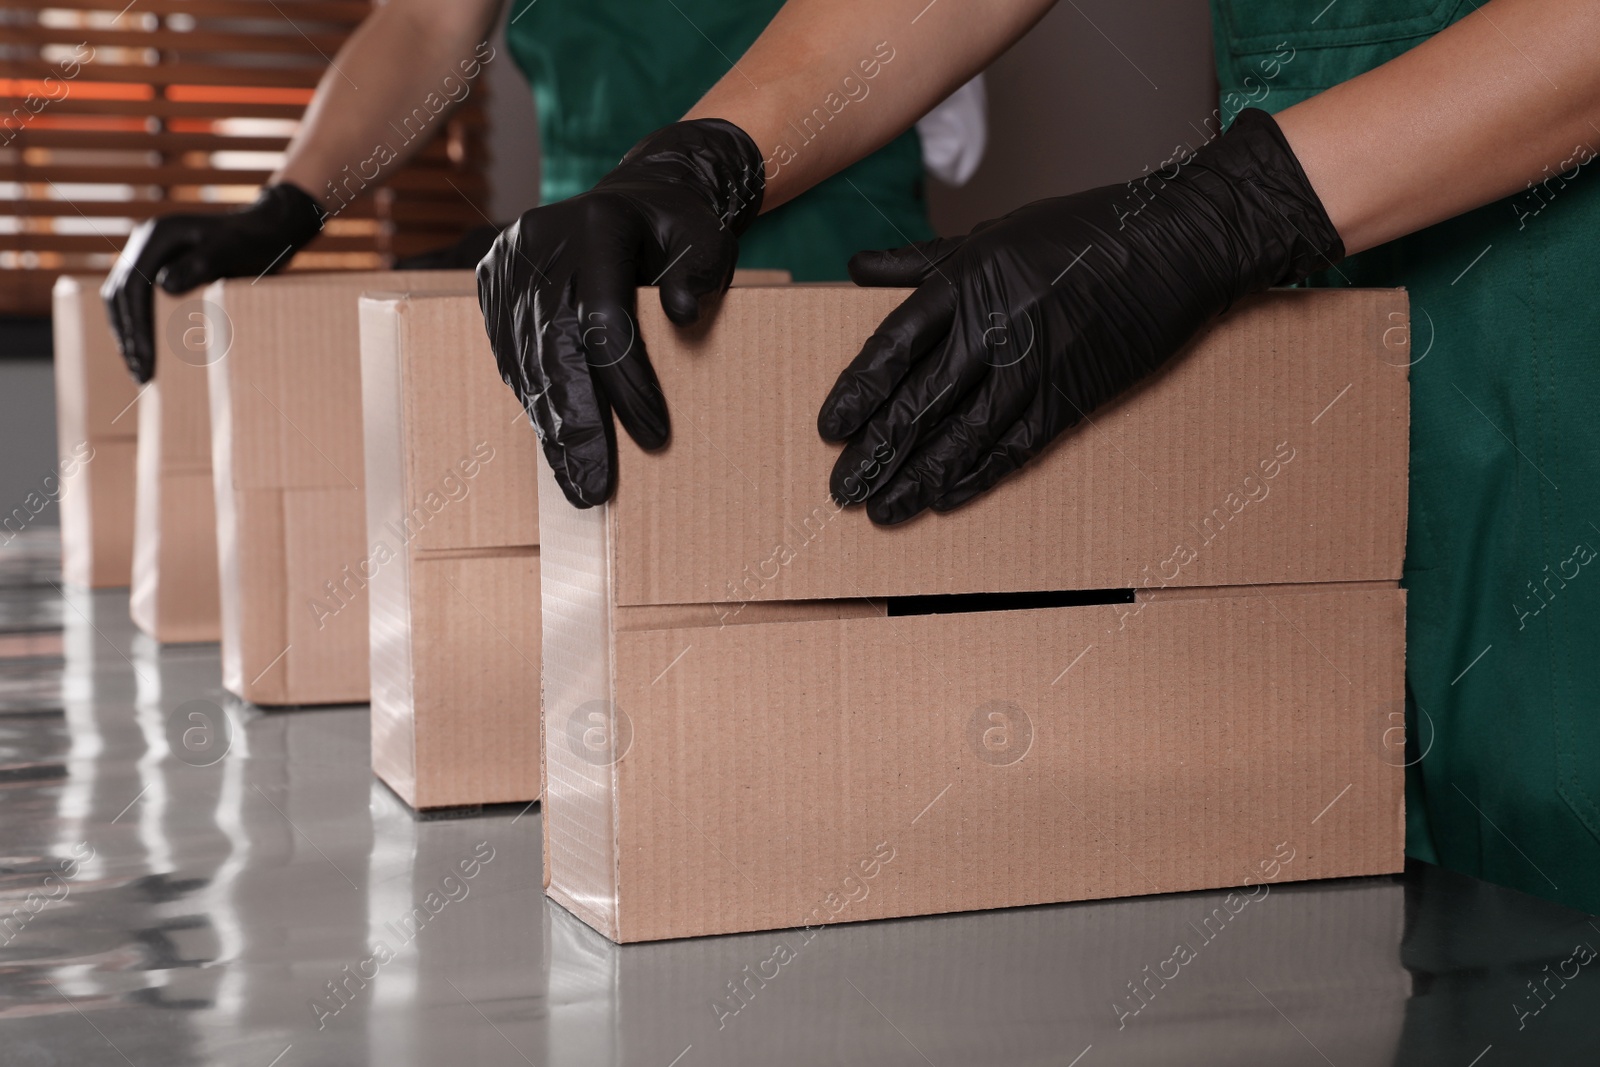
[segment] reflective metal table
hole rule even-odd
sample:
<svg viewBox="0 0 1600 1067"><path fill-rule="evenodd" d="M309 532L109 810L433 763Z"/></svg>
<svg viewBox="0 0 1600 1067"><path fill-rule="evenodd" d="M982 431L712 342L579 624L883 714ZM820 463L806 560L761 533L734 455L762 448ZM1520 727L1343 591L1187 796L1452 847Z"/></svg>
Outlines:
<svg viewBox="0 0 1600 1067"><path fill-rule="evenodd" d="M0 1066L85 1065L612 1064L681 1067L709 1064L1211 1064L1406 1065L1595 1064L1600 1026L1600 923L1561 907L1420 864L1401 877L1273 886L1264 898L1208 927L1225 894L1203 893L829 927L808 940L797 931L615 947L542 897L538 808L420 820L369 774L365 708L262 713L224 698L215 646L156 647L129 626L125 594L62 589L49 540L21 537L0 554ZM1178 942L1191 946L1192 959L1171 962Z"/></svg>

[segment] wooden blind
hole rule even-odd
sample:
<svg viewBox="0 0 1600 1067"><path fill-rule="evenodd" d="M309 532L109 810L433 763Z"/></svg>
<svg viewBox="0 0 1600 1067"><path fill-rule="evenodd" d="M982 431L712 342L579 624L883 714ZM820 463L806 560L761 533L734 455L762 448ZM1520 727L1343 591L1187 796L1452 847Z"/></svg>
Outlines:
<svg viewBox="0 0 1600 1067"><path fill-rule="evenodd" d="M372 8L362 0L0 0L0 200L0 314L48 315L50 287L57 273L107 270L134 225L148 217L175 211L220 212L250 201L276 166L318 81L341 44ZM323 234L296 257L290 269L374 269L402 256L446 244L484 219L484 77L479 74L462 104L445 118L420 111L405 132L428 143L381 191L370 187L330 220Z"/></svg>

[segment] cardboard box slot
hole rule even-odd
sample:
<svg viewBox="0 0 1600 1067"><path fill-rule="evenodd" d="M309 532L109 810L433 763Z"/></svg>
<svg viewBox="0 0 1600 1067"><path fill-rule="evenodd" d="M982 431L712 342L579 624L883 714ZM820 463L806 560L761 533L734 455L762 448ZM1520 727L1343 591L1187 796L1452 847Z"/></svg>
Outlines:
<svg viewBox="0 0 1600 1067"><path fill-rule="evenodd" d="M1135 591L1131 589L1109 589L1105 590L1037 591L1009 593L977 593L886 597L887 615L891 617L943 614L1023 610L1040 608L1129 603L1135 602Z"/></svg>

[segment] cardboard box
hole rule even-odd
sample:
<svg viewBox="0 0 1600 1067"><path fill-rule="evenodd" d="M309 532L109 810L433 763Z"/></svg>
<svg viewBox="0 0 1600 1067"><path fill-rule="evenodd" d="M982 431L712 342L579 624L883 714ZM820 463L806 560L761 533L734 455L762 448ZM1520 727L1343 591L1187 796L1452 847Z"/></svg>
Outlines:
<svg viewBox="0 0 1600 1067"><path fill-rule="evenodd" d="M499 377L475 297L415 294L362 297L360 308L367 498L367 542L390 547L393 557L371 577L372 756L374 772L411 806L418 809L533 800L539 796L538 694L540 645L537 486L538 440L519 402Z"/></svg>
<svg viewBox="0 0 1600 1067"><path fill-rule="evenodd" d="M369 698L368 583L380 562L366 535L358 299L363 290L408 287L475 293L471 271L299 273L216 282L205 292L218 324L211 332L210 403L222 594L222 658L224 687L244 699L263 705L308 705L366 702Z"/></svg>
<svg viewBox="0 0 1600 1067"><path fill-rule="evenodd" d="M138 403L138 432L130 614L138 627L161 643L218 641L220 629L215 508L211 484L210 420L205 378L215 320L202 297L192 294L175 298L158 289L155 295L153 323L157 356L155 376L144 388Z"/></svg>
<svg viewBox="0 0 1600 1067"><path fill-rule="evenodd" d="M837 372L904 292L803 287L732 291L709 324L675 332L650 299L641 299L641 329L674 412L674 440L655 454L619 440L619 496L607 507L575 511L540 467L546 876L549 895L597 930L621 942L1398 870L1403 862L1403 776L1392 715L1403 699L1404 595L1398 588L1407 510L1406 295L1397 291L1282 291L1247 300L1159 376L1098 413L1029 468L968 508L884 530L828 501L826 479L837 450L816 438L815 411ZM1293 865L1272 863L1281 844L1297 850Z"/></svg>
<svg viewBox="0 0 1600 1067"><path fill-rule="evenodd" d="M538 708L528 700L539 688L538 440L527 416L498 373L475 298L415 291L405 294L370 294L361 300L362 375L367 489L367 544L390 547L394 558L376 571L371 584L372 759L375 773L416 809L536 800L540 792ZM739 271L734 285L788 283L787 271Z"/></svg>
<svg viewBox="0 0 1600 1067"><path fill-rule="evenodd" d="M60 434L60 529L63 579L68 583L88 589L128 587L131 581L136 490L136 465L137 443L135 438L77 439L70 443Z"/></svg>
<svg viewBox="0 0 1600 1067"><path fill-rule="evenodd" d="M135 445L139 418L133 408L140 394L121 357L98 292L103 277L65 275L57 279L53 291L54 365L60 487L59 492L63 579L72 584L91 588L126 587L130 582L134 520Z"/></svg>

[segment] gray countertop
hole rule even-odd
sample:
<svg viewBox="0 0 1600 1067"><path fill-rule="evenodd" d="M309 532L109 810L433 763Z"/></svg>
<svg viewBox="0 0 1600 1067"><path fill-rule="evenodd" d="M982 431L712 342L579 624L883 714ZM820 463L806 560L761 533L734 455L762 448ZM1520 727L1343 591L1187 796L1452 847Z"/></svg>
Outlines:
<svg viewBox="0 0 1600 1067"><path fill-rule="evenodd" d="M62 591L48 540L23 537L0 553L0 1065L215 1064L278 1067L318 1064L809 1064L1336 1064L1448 1064L1456 1067L1597 1062L1600 1002L1600 923L1556 905L1419 863L1397 877L1283 885L1210 925L1226 894L1196 893L615 947L542 897L537 806L419 819L370 775L365 707L265 713L224 698L215 645L157 647L130 628L124 592ZM178 744L184 730L217 731L209 747Z"/></svg>

